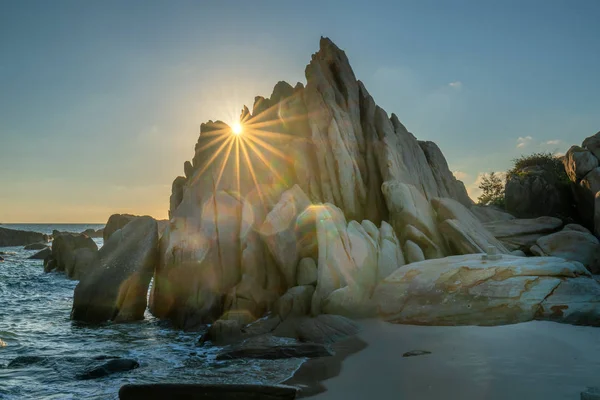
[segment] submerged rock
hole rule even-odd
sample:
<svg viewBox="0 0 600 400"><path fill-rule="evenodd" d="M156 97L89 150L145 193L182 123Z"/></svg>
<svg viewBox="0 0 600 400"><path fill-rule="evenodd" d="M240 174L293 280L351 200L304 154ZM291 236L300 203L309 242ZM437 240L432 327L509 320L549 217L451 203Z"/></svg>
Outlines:
<svg viewBox="0 0 600 400"><path fill-rule="evenodd" d="M96 323L106 321L125 322L143 319L143 315L146 308L148 287L158 261L158 230L156 221L150 217L140 217L112 235L99 252L98 266L85 276L81 280L75 289L71 318L78 321Z"/></svg>
<svg viewBox="0 0 600 400"><path fill-rule="evenodd" d="M129 371L135 369L139 367L139 363L135 360L129 359L113 359L100 366L94 368L86 371L76 376L77 379L82 380L96 379L100 378L116 373Z"/></svg>
<svg viewBox="0 0 600 400"><path fill-rule="evenodd" d="M49 238L48 235L36 232L17 230L0 227L0 247L19 246L24 246L28 245L32 243L43 242L48 242Z"/></svg>
<svg viewBox="0 0 600 400"><path fill-rule="evenodd" d="M85 235L79 234L63 233L54 238L52 245L52 257L44 260L44 268L45 272L49 272L55 269L60 272L65 272L68 277L72 279L80 279L94 269L98 259L98 248L96 244L92 239Z"/></svg>

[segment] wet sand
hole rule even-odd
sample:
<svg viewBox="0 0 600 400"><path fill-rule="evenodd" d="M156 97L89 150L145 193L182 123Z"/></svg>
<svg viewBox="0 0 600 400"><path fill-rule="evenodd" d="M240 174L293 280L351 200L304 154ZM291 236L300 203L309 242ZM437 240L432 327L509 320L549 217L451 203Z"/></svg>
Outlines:
<svg viewBox="0 0 600 400"><path fill-rule="evenodd" d="M578 399L587 386L600 386L600 328L584 327L537 321L497 327L435 327L395 325L377 321L362 321L363 330L359 337L369 345L349 356L341 363L341 371L335 371L336 360L332 360L329 370L340 374L320 384L328 390L309 398L318 400L367 399L432 399ZM401 356L411 350L428 350L431 354L409 357ZM304 368L304 378L311 376L311 368Z"/></svg>

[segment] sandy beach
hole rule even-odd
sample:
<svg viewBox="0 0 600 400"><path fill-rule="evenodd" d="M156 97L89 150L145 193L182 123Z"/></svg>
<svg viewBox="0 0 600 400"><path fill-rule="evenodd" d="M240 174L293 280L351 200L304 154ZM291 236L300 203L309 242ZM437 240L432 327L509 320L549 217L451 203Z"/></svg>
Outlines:
<svg viewBox="0 0 600 400"><path fill-rule="evenodd" d="M395 325L377 321L362 321L364 329L360 337L369 344L367 348L348 357L343 363L340 375L322 383L329 390L312 398L320 400L355 399L536 399L579 399L582 391L589 386L600 386L600 329L536 321L513 325L490 327L463 326L459 327L438 327ZM413 350L428 350L431 354L403 358L404 353Z"/></svg>

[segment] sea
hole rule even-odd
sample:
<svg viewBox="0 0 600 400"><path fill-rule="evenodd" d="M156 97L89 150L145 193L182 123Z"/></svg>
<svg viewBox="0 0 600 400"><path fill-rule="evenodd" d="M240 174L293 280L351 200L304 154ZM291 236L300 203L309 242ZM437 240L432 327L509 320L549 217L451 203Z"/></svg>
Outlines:
<svg viewBox="0 0 600 400"><path fill-rule="evenodd" d="M108 323L98 326L81 325L70 320L73 292L77 282L69 279L62 273L44 273L42 260L28 260L36 251L25 250L21 247L0 247L4 261L0 263L0 399L118 399L119 388L124 384L145 383L238 383L269 384L280 383L294 374L303 360L239 360L217 361L216 354L223 349L214 346L197 344L201 332L184 332L170 326L169 322L156 319L147 310L144 320L135 323L119 324ZM140 364L139 368L126 372L116 373L99 379L81 380L77 376L100 364L110 357L133 358ZM86 224L2 224L5 228L27 230L50 234L54 231L81 232L89 228L100 229L104 225ZM26 361L19 366L9 368L8 364L18 357ZM100 248L103 244L102 239L94 239Z"/></svg>

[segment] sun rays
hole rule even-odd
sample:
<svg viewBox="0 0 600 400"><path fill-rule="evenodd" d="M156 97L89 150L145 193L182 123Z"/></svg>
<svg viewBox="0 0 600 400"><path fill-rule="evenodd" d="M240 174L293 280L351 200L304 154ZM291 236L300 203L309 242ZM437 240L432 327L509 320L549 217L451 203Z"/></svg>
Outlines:
<svg viewBox="0 0 600 400"><path fill-rule="evenodd" d="M306 118L306 114L298 116L292 115L283 119L280 112L281 102L255 115L251 115L245 107L240 119L228 124L220 121L208 123L209 127L204 127L196 151L198 165L190 184L204 178L207 173L213 177L213 194L220 190L234 191L240 195L247 195L248 190L255 190L261 202L265 207L265 196L260 185L267 183L287 187L292 183L286 180L286 171L295 164L290 150L295 136L287 132L290 123Z"/></svg>

